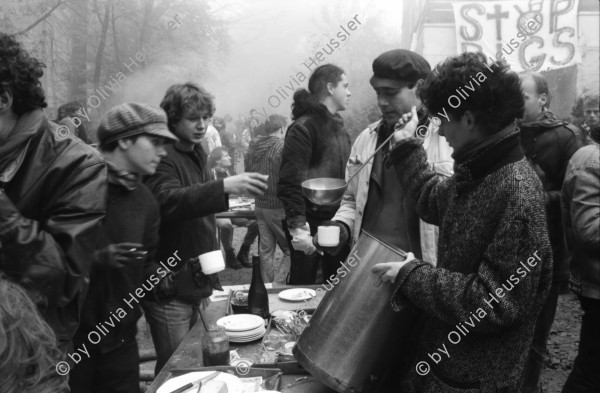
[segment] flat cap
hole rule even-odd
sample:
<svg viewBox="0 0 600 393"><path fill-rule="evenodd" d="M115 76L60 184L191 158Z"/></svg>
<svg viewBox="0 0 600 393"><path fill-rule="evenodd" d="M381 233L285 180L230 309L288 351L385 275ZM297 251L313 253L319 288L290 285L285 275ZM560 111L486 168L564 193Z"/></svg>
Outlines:
<svg viewBox="0 0 600 393"><path fill-rule="evenodd" d="M370 81L371 85L375 86L374 82L379 82L386 80L400 82L415 82L420 79L424 79L431 70L429 63L420 55L411 51L403 49L398 49L385 52L376 58L373 63L372 67L374 74Z"/></svg>
<svg viewBox="0 0 600 393"><path fill-rule="evenodd" d="M140 134L147 134L157 136L174 141L179 139L168 130L166 114L162 109L148 105L139 103L125 103L110 109L103 117L98 128L98 137L100 145L105 145L118 140Z"/></svg>

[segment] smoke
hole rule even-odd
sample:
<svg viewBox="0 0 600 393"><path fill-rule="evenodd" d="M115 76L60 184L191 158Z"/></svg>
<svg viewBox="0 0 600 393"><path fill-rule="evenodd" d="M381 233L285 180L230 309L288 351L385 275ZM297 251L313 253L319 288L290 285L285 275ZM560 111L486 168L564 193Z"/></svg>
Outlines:
<svg viewBox="0 0 600 393"><path fill-rule="evenodd" d="M338 0L326 3L314 0L304 2L264 0L227 0L210 3L214 16L224 21L231 40L228 53L213 50L213 57L187 50L174 53L157 53L158 58L148 66L130 74L122 84L121 94L115 94L111 101L140 101L158 105L167 87L174 83L193 81L207 88L215 97L218 117L229 113L235 120L239 115L247 116L252 108L267 115L276 113L290 118L293 91L300 87L306 87L310 71L316 69L316 64L335 63L346 70L351 84L351 107L362 101L374 103L374 94L368 85L371 61L384 50L399 47L400 37L401 5L391 0L374 3L366 0L350 1ZM192 22L180 17L181 25ZM172 18L164 21L176 27ZM347 24L354 20L352 31ZM209 64L200 70L198 64ZM317 52L322 52L323 56L316 58ZM358 75L351 70L361 70Z"/></svg>

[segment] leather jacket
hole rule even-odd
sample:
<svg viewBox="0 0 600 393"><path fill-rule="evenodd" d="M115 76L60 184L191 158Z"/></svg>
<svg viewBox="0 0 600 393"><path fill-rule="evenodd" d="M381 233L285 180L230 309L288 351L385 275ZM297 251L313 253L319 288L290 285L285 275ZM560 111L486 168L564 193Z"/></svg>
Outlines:
<svg viewBox="0 0 600 393"><path fill-rule="evenodd" d="M571 157L582 145L579 132L573 125L560 121L551 111L544 111L533 123L521 123L521 143L525 156L538 175L544 187L545 193L545 202L548 219L549 236L553 251L554 263L554 281L567 281L569 277L568 255L564 239L562 224L560 202L560 194L567 166Z"/></svg>
<svg viewBox="0 0 600 393"><path fill-rule="evenodd" d="M301 184L304 180L322 177L344 179L347 161L350 155L351 145L350 136L346 131L341 116L331 114L327 109L323 108L323 114L307 113L296 120L289 127L285 137L280 170L280 177L277 186L277 196L283 203L285 209L288 228L296 228L303 227L308 217L313 220L328 220L332 218L339 207L339 203L332 205L315 205L303 196Z"/></svg>
<svg viewBox="0 0 600 393"><path fill-rule="evenodd" d="M65 348L78 327L81 307L88 287L90 266L101 221L105 215L106 203L106 165L99 153L74 136L63 134L55 124L48 121L41 110L23 114L34 119L36 130L28 143L23 161L12 180L1 184L3 189L0 193L0 271L29 290L42 315L55 332L60 347Z"/></svg>
<svg viewBox="0 0 600 393"><path fill-rule="evenodd" d="M594 143L579 150L574 154L568 166L562 190L562 209L563 221L567 243L572 254L570 285L571 290L577 294L586 297L600 300L600 202L598 196L599 192L600 176L598 170L600 166L600 153L598 144Z"/></svg>

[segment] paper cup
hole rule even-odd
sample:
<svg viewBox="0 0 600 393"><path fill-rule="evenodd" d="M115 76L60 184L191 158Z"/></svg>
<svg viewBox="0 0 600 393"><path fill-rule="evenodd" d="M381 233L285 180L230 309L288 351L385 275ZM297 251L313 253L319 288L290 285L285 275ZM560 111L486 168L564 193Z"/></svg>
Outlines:
<svg viewBox="0 0 600 393"><path fill-rule="evenodd" d="M318 242L320 246L330 247L337 246L339 243L340 228L337 226L318 226Z"/></svg>
<svg viewBox="0 0 600 393"><path fill-rule="evenodd" d="M213 274L225 270L225 262L221 250L214 251L202 254L199 257L199 261L201 265L203 274L209 274Z"/></svg>

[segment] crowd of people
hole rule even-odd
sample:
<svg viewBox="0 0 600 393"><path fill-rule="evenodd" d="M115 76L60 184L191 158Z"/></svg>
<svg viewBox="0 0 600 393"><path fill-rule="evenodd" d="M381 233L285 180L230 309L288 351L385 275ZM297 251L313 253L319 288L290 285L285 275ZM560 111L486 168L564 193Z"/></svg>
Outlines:
<svg viewBox="0 0 600 393"><path fill-rule="evenodd" d="M263 280L279 284L310 285L332 279L363 231L409 254L405 261L376 261L372 271L391 287L390 308L397 309L402 302L410 302L423 314L423 328L416 334L414 352L406 355L380 385L380 392L539 392L547 342L560 294L570 289L577 295L584 312L578 353L563 393L600 391L600 379L594 368L600 363L600 178L598 94L585 94L576 106L584 119L575 126L550 112L551 89L543 75L536 73L515 74L503 60L492 62L482 54L469 52L449 58L432 68L420 54L404 49L389 50L373 60L371 83L382 116L352 142L340 114L349 104L351 75L332 63L320 66L311 73L307 87L295 91L290 126L285 116L273 115L264 118L252 109L249 119L216 116L213 95L193 82L170 85L158 107L147 103L121 103L103 115L93 139L80 120L81 105L74 101L61 107L56 121L50 121L44 110L47 105L41 82L43 63L32 57L12 35L0 34L0 373L3 392L139 392L139 379L136 323L143 313L149 325L157 357L155 373L160 371L198 318L214 289L222 289L218 274L203 274L197 255L223 248L228 268L250 267L248 250L257 239ZM381 145L385 145L351 181L340 203L325 206L310 202L302 193L302 181L320 177L349 179ZM470 320L469 331L446 359L423 376L414 365L445 343L449 331ZM215 219L215 214L228 210L231 195L254 197L256 219ZM316 232L321 224L340 228L340 242L336 247L321 247ZM479 86L458 106L447 106L449 96L475 76ZM242 244L236 255L232 239L234 226L248 228ZM71 372L62 373L58 365L67 361ZM274 258L278 246L284 258ZM400 371L400 363L413 365Z"/></svg>

